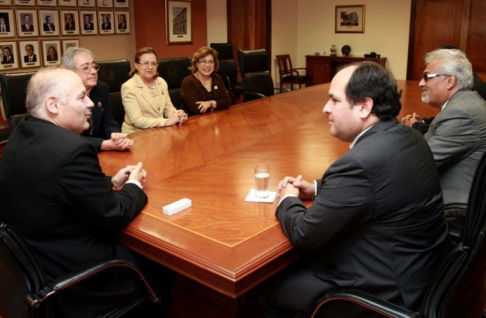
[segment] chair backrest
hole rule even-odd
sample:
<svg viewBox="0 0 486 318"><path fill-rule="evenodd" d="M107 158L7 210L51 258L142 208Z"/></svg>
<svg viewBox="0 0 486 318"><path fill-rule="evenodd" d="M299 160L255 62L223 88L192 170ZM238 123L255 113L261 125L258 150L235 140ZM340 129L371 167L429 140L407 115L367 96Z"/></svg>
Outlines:
<svg viewBox="0 0 486 318"><path fill-rule="evenodd" d="M265 49L261 49L257 50L249 50L245 51L241 50L238 51L239 60L242 77L245 89L245 93L254 92L262 94L266 96L271 96L275 94L273 81L268 66L267 54Z"/></svg>
<svg viewBox="0 0 486 318"><path fill-rule="evenodd" d="M32 252L29 247L20 236L4 223L0 223L0 317L5 318L14 318L34 317L34 308L28 304L26 297L29 293L34 292L45 286L46 279L42 270L38 265ZM50 317L52 312L48 302L42 304L40 308L35 309L39 316L46 317Z"/></svg>
<svg viewBox="0 0 486 318"><path fill-rule="evenodd" d="M268 57L265 49L259 49L255 50L239 50L238 52L239 64L241 73L244 74L254 72L269 71Z"/></svg>
<svg viewBox="0 0 486 318"><path fill-rule="evenodd" d="M121 60L97 61L96 64L100 65L100 69L98 73L98 79L106 83L109 87L109 92L120 92L122 84L126 82L130 78L129 75L131 69L130 62L125 59Z"/></svg>
<svg viewBox="0 0 486 318"><path fill-rule="evenodd" d="M281 76L287 74L291 74L292 66L291 60L289 54L284 54L282 55L276 55L277 63L279 70L280 77Z"/></svg>
<svg viewBox="0 0 486 318"><path fill-rule="evenodd" d="M125 113L125 111L123 105L121 96L121 92L109 92L109 97L111 105L111 109L113 118L121 127L124 121Z"/></svg>
<svg viewBox="0 0 486 318"><path fill-rule="evenodd" d="M189 68L191 65L191 59L188 57L182 57L176 58L162 59L158 60L158 66L157 70L159 74L167 83L170 97L173 104L177 109L181 109L181 104L180 89L182 81L185 77L191 74Z"/></svg>
<svg viewBox="0 0 486 318"><path fill-rule="evenodd" d="M2 98L5 111L5 114L10 131L13 131L23 117L27 116L26 103L25 105L26 97L26 91L28 82L35 72L26 72L24 73L10 73L0 74L0 79L2 90Z"/></svg>
<svg viewBox="0 0 486 318"><path fill-rule="evenodd" d="M486 221L486 153L481 159L478 165L470 191L464 227L462 228L460 241L456 248L464 255L458 257L457 261L448 265L442 265L437 277L435 277L425 296L421 313L426 317L478 317L482 316L484 301L486 297ZM445 262L450 262L453 257L454 250Z"/></svg>
<svg viewBox="0 0 486 318"><path fill-rule="evenodd" d="M231 83L231 87L226 87L227 90L234 90L237 84L237 74L238 72L236 62L234 58L233 51L233 47L231 43L211 43L210 46L218 52L219 68L220 69L216 72L221 75L225 75L229 78Z"/></svg>

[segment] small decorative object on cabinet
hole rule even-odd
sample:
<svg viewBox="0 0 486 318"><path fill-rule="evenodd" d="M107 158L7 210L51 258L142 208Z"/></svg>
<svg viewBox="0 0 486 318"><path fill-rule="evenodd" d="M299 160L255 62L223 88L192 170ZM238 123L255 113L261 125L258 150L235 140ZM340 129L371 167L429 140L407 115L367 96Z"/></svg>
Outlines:
<svg viewBox="0 0 486 318"><path fill-rule="evenodd" d="M330 56L335 56L337 55L336 51L337 52L335 44L334 46L333 44L330 50L331 51Z"/></svg>
<svg viewBox="0 0 486 318"><path fill-rule="evenodd" d="M341 50L342 54L347 57L350 53L351 51L351 47L348 45L344 45Z"/></svg>

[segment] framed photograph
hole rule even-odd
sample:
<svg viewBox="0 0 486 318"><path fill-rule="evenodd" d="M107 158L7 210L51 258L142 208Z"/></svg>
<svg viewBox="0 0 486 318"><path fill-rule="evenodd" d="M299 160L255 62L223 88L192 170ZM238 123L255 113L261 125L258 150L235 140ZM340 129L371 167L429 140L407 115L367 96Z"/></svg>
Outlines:
<svg viewBox="0 0 486 318"><path fill-rule="evenodd" d="M42 41L43 62L44 66L56 65L60 65L61 59L60 51L61 49L60 40L51 40L47 41Z"/></svg>
<svg viewBox="0 0 486 318"><path fill-rule="evenodd" d="M79 25L78 14L77 10L61 10L60 18L61 22L62 30L62 35L79 35Z"/></svg>
<svg viewBox="0 0 486 318"><path fill-rule="evenodd" d="M192 44L192 17L191 2L185 1L175 1L167 0L166 4L167 38L167 45L184 44Z"/></svg>
<svg viewBox="0 0 486 318"><path fill-rule="evenodd" d="M29 40L25 41L18 41L19 47L21 67L24 68L40 67L41 63L41 53L39 45L39 41L35 40Z"/></svg>
<svg viewBox="0 0 486 318"><path fill-rule="evenodd" d="M11 5L11 0L0 0L0 5Z"/></svg>
<svg viewBox="0 0 486 318"><path fill-rule="evenodd" d="M114 7L117 8L127 8L129 7L129 3L127 2L130 0L113 0L114 2Z"/></svg>
<svg viewBox="0 0 486 318"><path fill-rule="evenodd" d="M335 6L335 33L365 33L365 5L348 5L346 6Z"/></svg>
<svg viewBox="0 0 486 318"><path fill-rule="evenodd" d="M35 6L35 1L33 0L14 0L14 4L20 6Z"/></svg>
<svg viewBox="0 0 486 318"><path fill-rule="evenodd" d="M113 0L97 0L97 7L100 8L113 8Z"/></svg>
<svg viewBox="0 0 486 318"><path fill-rule="evenodd" d="M98 32L97 16L96 11L80 11L80 20L81 34L84 35L97 34Z"/></svg>
<svg viewBox="0 0 486 318"><path fill-rule="evenodd" d="M62 54L64 54L69 48L74 47L79 47L79 40L75 39L72 39L68 40L63 40L62 43Z"/></svg>
<svg viewBox="0 0 486 318"><path fill-rule="evenodd" d="M99 34L114 34L114 16L113 11L98 11L99 30Z"/></svg>
<svg viewBox="0 0 486 318"><path fill-rule="evenodd" d="M72 7L76 7L77 3L76 0L58 0L59 4L59 6L67 7L66 6Z"/></svg>
<svg viewBox="0 0 486 318"><path fill-rule="evenodd" d="M115 30L117 34L131 33L130 32L130 25L129 12L127 11L115 11Z"/></svg>
<svg viewBox="0 0 486 318"><path fill-rule="evenodd" d="M57 0L37 0L37 5L40 6L57 6Z"/></svg>
<svg viewBox="0 0 486 318"><path fill-rule="evenodd" d="M17 29L19 37L27 37L38 36L39 32L38 33L38 28L37 15L36 10L16 10Z"/></svg>
<svg viewBox="0 0 486 318"><path fill-rule="evenodd" d="M0 38L4 38L13 37L15 36L15 32L14 19L13 10L1 10L0 8Z"/></svg>
<svg viewBox="0 0 486 318"><path fill-rule="evenodd" d="M59 24L58 11L56 10L39 10L39 29L42 37L43 36L58 36L59 34Z"/></svg>
<svg viewBox="0 0 486 318"><path fill-rule="evenodd" d="M81 7L95 7L96 3L95 5L96 0L78 0L78 6Z"/></svg>
<svg viewBox="0 0 486 318"><path fill-rule="evenodd" d="M0 55L0 70L4 70L17 69L19 64L18 61L16 42L0 42L0 50L1 48Z"/></svg>

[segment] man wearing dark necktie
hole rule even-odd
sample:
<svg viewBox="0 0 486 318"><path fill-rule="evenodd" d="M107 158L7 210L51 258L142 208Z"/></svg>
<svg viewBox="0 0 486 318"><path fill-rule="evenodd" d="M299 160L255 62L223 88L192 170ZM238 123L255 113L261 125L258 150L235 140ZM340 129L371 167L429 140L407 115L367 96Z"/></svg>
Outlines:
<svg viewBox="0 0 486 318"><path fill-rule="evenodd" d="M30 44L27 44L25 47L25 52L28 54L24 56L24 63L37 62L37 58L35 53L34 52L34 46Z"/></svg>

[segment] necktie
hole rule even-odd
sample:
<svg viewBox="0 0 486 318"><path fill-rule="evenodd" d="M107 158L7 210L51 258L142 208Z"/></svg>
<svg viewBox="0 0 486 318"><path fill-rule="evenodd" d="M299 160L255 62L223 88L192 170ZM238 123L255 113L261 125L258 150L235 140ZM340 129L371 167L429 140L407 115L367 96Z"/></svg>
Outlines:
<svg viewBox="0 0 486 318"><path fill-rule="evenodd" d="M3 24L2 27L1 32L6 32L5 27Z"/></svg>

